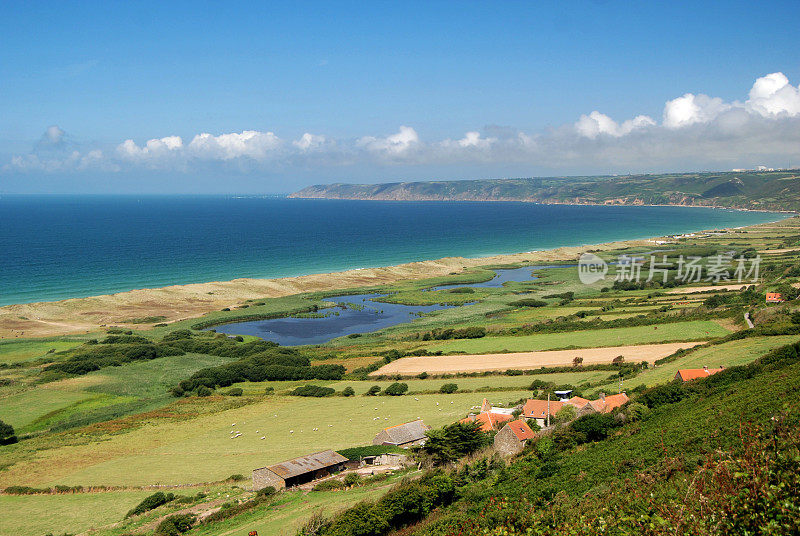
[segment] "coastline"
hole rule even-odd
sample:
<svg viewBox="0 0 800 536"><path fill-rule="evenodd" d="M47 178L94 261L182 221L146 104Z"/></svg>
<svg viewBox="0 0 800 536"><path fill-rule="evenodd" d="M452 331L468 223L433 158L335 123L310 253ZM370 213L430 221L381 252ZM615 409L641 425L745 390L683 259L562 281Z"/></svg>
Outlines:
<svg viewBox="0 0 800 536"><path fill-rule="evenodd" d="M146 288L111 294L55 301L8 305L0 307L0 339L29 338L84 334L101 330L109 324L142 330L143 325L130 323L131 319L152 316L163 316L166 323L195 318L210 312L237 305L248 299L278 298L308 292L336 290L391 284L403 280L414 280L445 276L479 266L525 262L544 263L575 261L582 253L651 245L665 236L652 237L516 253L476 257L447 257L374 268L359 268L342 271L271 279L240 278L230 280L167 286L159 288ZM754 229L781 221L781 219L750 226L725 228L724 230ZM693 233L702 233L710 230L698 230Z"/></svg>

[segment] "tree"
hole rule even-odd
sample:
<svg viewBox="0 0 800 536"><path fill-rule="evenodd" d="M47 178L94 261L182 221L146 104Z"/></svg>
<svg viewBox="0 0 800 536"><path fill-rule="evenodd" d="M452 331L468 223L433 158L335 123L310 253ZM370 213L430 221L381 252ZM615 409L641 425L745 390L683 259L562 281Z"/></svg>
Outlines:
<svg viewBox="0 0 800 536"><path fill-rule="evenodd" d="M556 423L566 423L571 421L575 419L577 415L577 410L573 405L569 404L564 404L555 415L555 419Z"/></svg>
<svg viewBox="0 0 800 536"><path fill-rule="evenodd" d="M374 396L378 394L381 390L381 387L378 385L372 385L365 394L365 396Z"/></svg>
<svg viewBox="0 0 800 536"><path fill-rule="evenodd" d="M355 393L354 389L350 386L347 386L342 392L343 396L348 397L353 396Z"/></svg>
<svg viewBox="0 0 800 536"><path fill-rule="evenodd" d="M405 383L401 383L395 382L386 388L385 394L392 396L399 396L405 394L408 390L408 385Z"/></svg>
<svg viewBox="0 0 800 536"><path fill-rule="evenodd" d="M583 362L583 358L579 356L576 356L573 360L573 366L577 367L580 366Z"/></svg>
<svg viewBox="0 0 800 536"><path fill-rule="evenodd" d="M620 355L616 357L612 360L612 362L613 364L618 365L622 364L624 361L624 356Z"/></svg>
<svg viewBox="0 0 800 536"><path fill-rule="evenodd" d="M6 445L16 443L18 439L12 426L0 420L0 445Z"/></svg>
<svg viewBox="0 0 800 536"><path fill-rule="evenodd" d="M446 427L426 432L427 440L421 451L429 455L436 464L448 463L483 448L489 442L489 436L480 431L480 423L476 422L469 423L455 423Z"/></svg>
<svg viewBox="0 0 800 536"><path fill-rule="evenodd" d="M458 389L458 385L455 383L445 383L439 389L440 393L449 394L455 393Z"/></svg>

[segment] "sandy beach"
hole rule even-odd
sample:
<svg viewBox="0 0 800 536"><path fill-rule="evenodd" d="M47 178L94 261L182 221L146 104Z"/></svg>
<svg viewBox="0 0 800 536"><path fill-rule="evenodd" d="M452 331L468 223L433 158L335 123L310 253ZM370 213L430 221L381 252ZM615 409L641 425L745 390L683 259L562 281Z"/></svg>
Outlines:
<svg viewBox="0 0 800 536"><path fill-rule="evenodd" d="M476 258L452 257L415 262L385 267L354 269L338 272L272 279L241 278L232 280L132 290L113 294L48 302L9 305L0 307L0 339L26 337L45 337L85 333L101 330L108 325L126 326L136 330L146 328L140 324L127 324L131 319L162 315L167 323L196 317L227 307L234 307L249 299L276 298L300 293L364 287L393 283L404 280L414 280L444 276L478 266L524 262L538 263L575 262L583 252L608 250L639 246L651 246L663 236L645 239L629 240L512 254ZM756 225L751 228L755 230L762 226Z"/></svg>

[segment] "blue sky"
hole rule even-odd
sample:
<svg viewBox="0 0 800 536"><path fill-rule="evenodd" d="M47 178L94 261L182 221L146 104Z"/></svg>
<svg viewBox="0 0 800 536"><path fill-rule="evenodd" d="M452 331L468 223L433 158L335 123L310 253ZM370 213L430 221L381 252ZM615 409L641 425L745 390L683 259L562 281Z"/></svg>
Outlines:
<svg viewBox="0 0 800 536"><path fill-rule="evenodd" d="M303 3L103 2L4 2L0 26L0 191L183 191L284 192L307 184L349 180L368 181L731 168L765 163L775 166L800 165L799 133L800 108L795 108L800 62L794 20L800 20L800 2L665 3L633 2L310 2ZM665 104L687 94L711 98L688 102L696 115L668 126ZM766 107L757 108L749 93L758 79L778 72L783 76L769 79ZM592 130L577 125L583 115L600 125ZM628 127L622 123L641 115L651 119ZM191 141L204 132L212 135L203 143ZM148 141L169 140L142 152ZM709 143L698 151L698 138Z"/></svg>

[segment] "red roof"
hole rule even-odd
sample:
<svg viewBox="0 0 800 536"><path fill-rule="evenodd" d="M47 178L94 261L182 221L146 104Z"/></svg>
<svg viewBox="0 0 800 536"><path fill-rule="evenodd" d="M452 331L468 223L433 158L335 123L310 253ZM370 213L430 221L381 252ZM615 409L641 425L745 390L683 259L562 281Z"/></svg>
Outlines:
<svg viewBox="0 0 800 536"><path fill-rule="evenodd" d="M471 415L468 417L459 421L460 423L479 422L480 424L480 430L484 432L490 432L499 428L499 423L510 421L514 418L509 415L494 413L483 412L477 415Z"/></svg>
<svg viewBox="0 0 800 536"><path fill-rule="evenodd" d="M530 399L523 405L523 415L528 418L547 418L548 403L551 416L555 416L558 411L560 410L564 403L559 401L551 401Z"/></svg>
<svg viewBox="0 0 800 536"><path fill-rule="evenodd" d="M512 431L519 440L522 441L534 438L535 434L531 428L522 420L517 420L507 423L506 427L511 429Z"/></svg>
<svg viewBox="0 0 800 536"><path fill-rule="evenodd" d="M717 373L725 369L723 368L710 369L708 368L703 368L699 369L680 369L676 375L681 381L685 382L701 378L704 378Z"/></svg>

